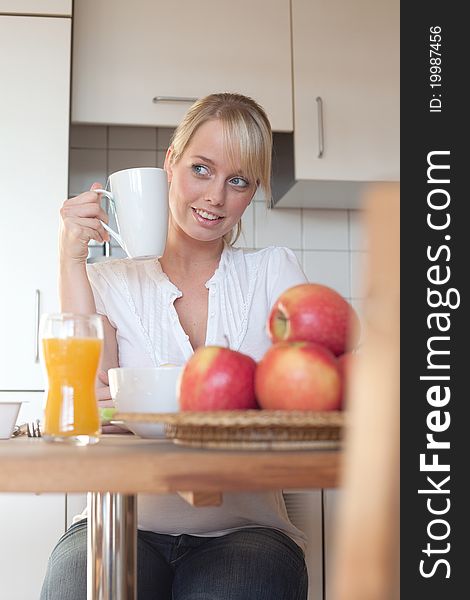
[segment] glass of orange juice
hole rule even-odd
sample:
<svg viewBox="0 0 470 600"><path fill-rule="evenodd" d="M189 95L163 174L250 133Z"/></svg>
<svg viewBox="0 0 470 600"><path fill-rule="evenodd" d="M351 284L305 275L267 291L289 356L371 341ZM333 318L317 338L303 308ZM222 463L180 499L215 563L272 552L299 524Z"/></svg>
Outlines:
<svg viewBox="0 0 470 600"><path fill-rule="evenodd" d="M66 313L44 314L41 320L42 357L47 381L42 436L47 441L55 441L81 445L93 444L99 441L100 427L98 404L95 388L96 376L103 345L103 324L100 316L96 314L84 315Z"/></svg>

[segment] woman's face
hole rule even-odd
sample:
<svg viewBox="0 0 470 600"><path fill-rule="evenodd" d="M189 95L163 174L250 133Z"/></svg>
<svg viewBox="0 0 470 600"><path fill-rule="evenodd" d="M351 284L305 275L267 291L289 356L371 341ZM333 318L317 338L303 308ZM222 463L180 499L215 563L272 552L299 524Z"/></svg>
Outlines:
<svg viewBox="0 0 470 600"><path fill-rule="evenodd" d="M199 127L179 160L171 166L171 147L167 154L165 165L170 183L169 194L169 202L172 222L190 237L202 241L211 241L221 238L237 224L256 191L256 182L250 180L238 169L234 169L226 155L223 138L223 126L219 120L214 119L206 122Z"/></svg>

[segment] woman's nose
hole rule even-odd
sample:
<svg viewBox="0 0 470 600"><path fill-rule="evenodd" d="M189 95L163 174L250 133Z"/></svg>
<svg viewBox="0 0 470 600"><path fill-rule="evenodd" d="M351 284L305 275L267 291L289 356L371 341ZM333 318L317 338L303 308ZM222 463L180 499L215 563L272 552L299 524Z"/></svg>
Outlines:
<svg viewBox="0 0 470 600"><path fill-rule="evenodd" d="M212 205L217 206L223 205L225 202L225 182L220 182L213 180L210 185L206 191L206 198Z"/></svg>

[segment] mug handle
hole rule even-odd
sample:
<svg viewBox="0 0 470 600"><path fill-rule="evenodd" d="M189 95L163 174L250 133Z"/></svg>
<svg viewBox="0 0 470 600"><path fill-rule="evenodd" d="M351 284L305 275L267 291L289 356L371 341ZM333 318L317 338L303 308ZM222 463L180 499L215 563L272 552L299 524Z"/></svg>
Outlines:
<svg viewBox="0 0 470 600"><path fill-rule="evenodd" d="M107 224L100 220L102 225L118 243L122 249L126 251L123 241L120 235L108 226ZM111 192L107 190L101 189L94 189L94 193L102 194L110 200L110 206L115 214L114 202L114 198Z"/></svg>

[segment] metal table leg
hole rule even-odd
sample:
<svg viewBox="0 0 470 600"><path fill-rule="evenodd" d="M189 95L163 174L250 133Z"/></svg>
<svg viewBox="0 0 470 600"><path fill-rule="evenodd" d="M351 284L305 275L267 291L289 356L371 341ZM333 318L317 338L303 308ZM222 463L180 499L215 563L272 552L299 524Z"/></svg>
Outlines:
<svg viewBox="0 0 470 600"><path fill-rule="evenodd" d="M137 545L137 496L116 493L102 492L90 492L87 496L88 518L87 541L88 546L87 559L87 600L137 600L136 581Z"/></svg>

